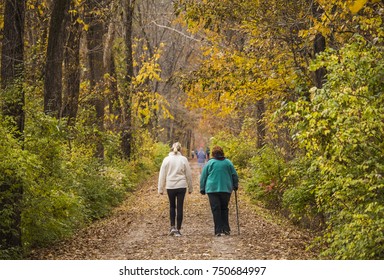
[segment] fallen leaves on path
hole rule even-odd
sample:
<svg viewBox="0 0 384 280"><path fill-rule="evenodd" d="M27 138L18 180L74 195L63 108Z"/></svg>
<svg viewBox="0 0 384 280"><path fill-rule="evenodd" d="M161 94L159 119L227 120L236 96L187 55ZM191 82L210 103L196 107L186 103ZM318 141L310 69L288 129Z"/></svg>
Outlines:
<svg viewBox="0 0 384 280"><path fill-rule="evenodd" d="M94 260L98 259L107 260L171 260L238 259L242 260L255 259L263 260L286 259L315 259L315 254L305 249L311 239L308 234L292 226L276 224L263 218L257 214L254 207L247 199L242 191L238 192L240 235L238 235L237 228L235 202L234 195L231 199L230 208L230 221L232 232L230 236L215 237L213 233L213 221L208 201L208 197L200 195L198 183L198 168L196 162L191 162L194 178L194 192L190 195L186 195L182 233L181 237L168 236L169 220L168 199L166 195L157 195L157 177L155 176L146 182L130 195L123 205L117 209L111 217L97 222L79 232L71 239L60 242L49 248L36 250L31 254L30 259L47 259Z"/></svg>

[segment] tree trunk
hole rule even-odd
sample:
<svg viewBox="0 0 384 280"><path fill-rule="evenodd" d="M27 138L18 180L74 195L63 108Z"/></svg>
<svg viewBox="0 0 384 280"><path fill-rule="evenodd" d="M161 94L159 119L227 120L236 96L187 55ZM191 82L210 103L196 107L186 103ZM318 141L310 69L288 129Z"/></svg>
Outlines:
<svg viewBox="0 0 384 280"><path fill-rule="evenodd" d="M116 118L117 116L117 126L120 130L120 125L122 113L121 103L120 103L118 87L116 78L117 80L116 68L113 55L111 55L108 73L109 73L111 78L109 84L108 83L110 93L109 98L109 107L110 113L112 113Z"/></svg>
<svg viewBox="0 0 384 280"><path fill-rule="evenodd" d="M256 106L256 110L257 128L256 126L257 132L257 148L260 148L264 146L265 144L265 134L266 127L264 122L265 106L264 99L260 99L262 100L257 101Z"/></svg>
<svg viewBox="0 0 384 280"><path fill-rule="evenodd" d="M77 21L78 15L70 15L70 21L71 25L69 28L69 34L65 51L64 55L65 73L65 89L63 99L63 111L62 116L68 118L68 125L73 126L76 120L78 108L78 104L80 89L80 45L81 29L80 25Z"/></svg>
<svg viewBox="0 0 384 280"><path fill-rule="evenodd" d="M71 0L55 0L53 4L52 17L51 15L48 41L45 71L44 94L44 113L60 118L62 102L62 68L64 48L66 35L65 35L67 16Z"/></svg>
<svg viewBox="0 0 384 280"><path fill-rule="evenodd" d="M122 103L123 109L122 129L121 134L121 144L122 152L124 157L129 159L131 157L132 149L133 134L132 127L132 95L131 84L134 73L133 66L132 34L133 17L135 5L135 0L124 0L126 5L125 9L125 13L124 24L126 29L125 32L125 38L124 38L126 50L126 76L125 80L126 84L125 88L125 92L122 97L123 105Z"/></svg>
<svg viewBox="0 0 384 280"><path fill-rule="evenodd" d="M90 84L93 96L93 102L96 112L96 124L100 133L104 132L104 118L105 114L104 111L105 101L101 87L104 75L103 52L103 45L104 25L98 10L102 7L104 7L104 1L89 0L88 4L89 20L89 28L87 33L88 53L90 80ZM102 141L101 135L96 135L96 157L100 158L104 158L104 147Z"/></svg>
<svg viewBox="0 0 384 280"><path fill-rule="evenodd" d="M314 56L325 50L326 46L326 42L325 38L321 33L317 33L315 37L314 44ZM325 79L326 71L324 67L317 69L314 74L314 78L313 78L315 86L318 88L322 88ZM314 18L318 19L322 16L323 12L323 11L315 1L313 1L312 6L312 13Z"/></svg>
<svg viewBox="0 0 384 280"><path fill-rule="evenodd" d="M4 97L3 111L4 115L10 117L14 120L18 134L21 136L24 129L24 92L22 86L22 78L24 70L24 57L23 53L24 45L24 34L25 12L25 0L8 0L5 2L4 17L4 30L2 46L1 65L1 88L4 89L3 93L8 95Z"/></svg>
<svg viewBox="0 0 384 280"><path fill-rule="evenodd" d="M121 118L122 114L117 82L116 66L114 60L114 55L112 50L115 37L115 23L113 18L108 27L108 31L105 42L104 51L104 63L105 71L110 77L107 82L108 92L109 92L108 97L109 113L113 115L115 120L111 123L112 127L115 131L120 131L120 126ZM115 3L117 2L113 2L111 7L112 13L117 13Z"/></svg>
<svg viewBox="0 0 384 280"><path fill-rule="evenodd" d="M16 127L16 136L22 137L24 126L24 93L22 85L22 81L24 69L24 54L23 56L24 44L25 0L8 0L5 2L4 17L4 30L2 46L1 67L1 87L4 91L4 102L2 110L5 116L9 116L14 120ZM21 184L17 182L13 182L13 178L7 178L11 182L0 182L0 210L2 218L0 222L0 250L7 250L17 248L20 253L22 244L21 235L21 204L23 192L23 188Z"/></svg>
<svg viewBox="0 0 384 280"><path fill-rule="evenodd" d="M317 35L316 33L314 44L314 52L315 56L321 52L322 52L325 50L326 44L325 37L319 33ZM326 70L324 67L320 67L322 68L317 69L314 74L314 83L317 88L322 88L323 84L325 80Z"/></svg>

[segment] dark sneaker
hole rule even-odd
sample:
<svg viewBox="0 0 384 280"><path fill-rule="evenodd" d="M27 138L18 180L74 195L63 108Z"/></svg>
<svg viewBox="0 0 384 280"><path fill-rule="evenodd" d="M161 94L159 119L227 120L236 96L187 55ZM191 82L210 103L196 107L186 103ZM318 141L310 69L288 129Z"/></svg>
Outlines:
<svg viewBox="0 0 384 280"><path fill-rule="evenodd" d="M226 235L230 235L230 231L224 231L222 232Z"/></svg>
<svg viewBox="0 0 384 280"><path fill-rule="evenodd" d="M176 230L175 234L174 232L174 236L178 237L182 236L179 230Z"/></svg>

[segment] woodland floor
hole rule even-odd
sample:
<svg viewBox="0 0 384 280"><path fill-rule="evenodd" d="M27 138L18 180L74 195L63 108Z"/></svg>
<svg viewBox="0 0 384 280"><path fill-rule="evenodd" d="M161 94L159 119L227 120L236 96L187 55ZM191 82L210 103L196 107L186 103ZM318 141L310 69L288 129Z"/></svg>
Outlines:
<svg viewBox="0 0 384 280"><path fill-rule="evenodd" d="M230 223L232 231L230 236L215 237L213 233L213 221L207 197L200 194L198 183L199 173L196 161L190 161L194 178L194 191L191 195L187 194L184 206L184 218L181 237L168 236L169 222L168 197L157 194L157 177L153 176L143 184L109 217L99 221L79 232L71 239L60 242L49 248L39 249L32 252L29 259L80 260L167 260L176 259L180 260L231 259L247 260L316 259L316 253L305 250L311 239L310 235L287 223L281 222L273 222L274 218L264 219L256 207L250 203L240 187L238 193L238 199L240 223L240 236L238 234L236 218L235 198L232 194L230 205Z"/></svg>

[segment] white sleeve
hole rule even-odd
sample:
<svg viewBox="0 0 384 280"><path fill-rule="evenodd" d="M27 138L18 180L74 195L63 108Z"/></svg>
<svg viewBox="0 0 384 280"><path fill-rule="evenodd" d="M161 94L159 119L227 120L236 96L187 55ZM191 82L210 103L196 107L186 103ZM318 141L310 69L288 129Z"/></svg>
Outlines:
<svg viewBox="0 0 384 280"><path fill-rule="evenodd" d="M185 159L186 178L187 182L188 190L188 192L192 192L193 190L192 178L192 174L191 169L189 163L187 159Z"/></svg>
<svg viewBox="0 0 384 280"><path fill-rule="evenodd" d="M163 193L166 186L166 172L167 162L166 158L165 158L162 163L159 174L158 185L158 193L161 194Z"/></svg>

